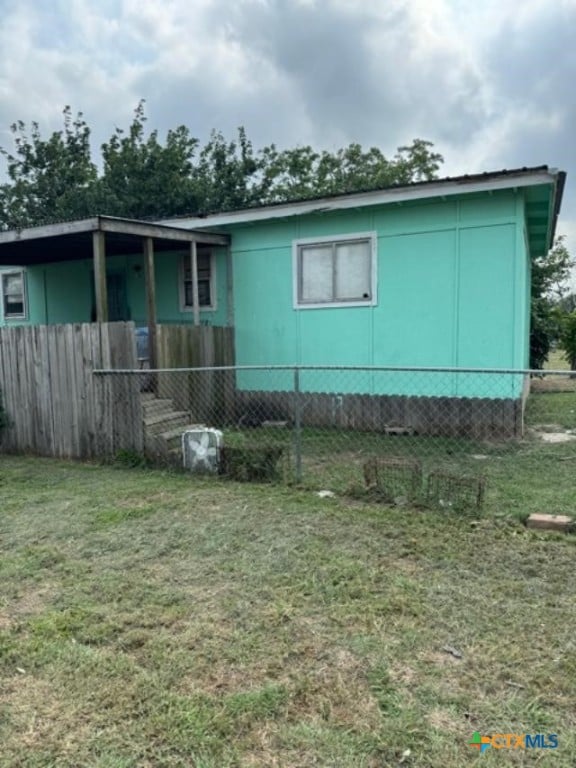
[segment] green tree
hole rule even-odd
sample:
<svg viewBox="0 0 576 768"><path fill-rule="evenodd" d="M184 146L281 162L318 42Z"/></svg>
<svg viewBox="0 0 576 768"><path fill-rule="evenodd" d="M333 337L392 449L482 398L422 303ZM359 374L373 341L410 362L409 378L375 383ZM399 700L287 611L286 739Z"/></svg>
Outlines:
<svg viewBox="0 0 576 768"><path fill-rule="evenodd" d="M560 321L559 344L564 353L572 371L576 371L576 310L561 316Z"/></svg>
<svg viewBox="0 0 576 768"><path fill-rule="evenodd" d="M228 142L220 131L212 131L209 141L200 151L197 163L191 173L197 202L197 209L202 212L213 212L245 207L261 202L261 187L258 181L258 173L262 163L254 152L252 144L247 137L245 129L241 126L238 130L237 139Z"/></svg>
<svg viewBox="0 0 576 768"><path fill-rule="evenodd" d="M160 218L194 212L199 206L195 186L192 178L194 157L199 141L192 137L185 126L180 126L167 132L165 143L160 142L156 129L146 135L144 101L141 101L135 111L133 120L127 131L117 128L111 138L101 146L103 173L98 183L97 194L98 212L130 218Z"/></svg>
<svg viewBox="0 0 576 768"><path fill-rule="evenodd" d="M69 106L64 109L64 129L55 132L47 139L42 138L38 123L33 122L29 133L25 122L19 121L11 126L15 148L13 154L0 147L0 152L6 159L9 182L0 186L0 225L6 228L15 228L50 221L86 215L92 208L97 171L90 154L90 129L79 112L74 119Z"/></svg>
<svg viewBox="0 0 576 768"><path fill-rule="evenodd" d="M398 184L406 184L435 178L443 160L440 154L432 151L432 143L421 139L415 139L410 146L399 147L396 155L390 161L376 146L365 151L360 144L355 143L331 153L327 151L317 152L310 146L299 147L279 152L274 145L264 148L259 155L260 184L259 195L262 202L280 202L292 199L301 199L370 190Z"/></svg>
<svg viewBox="0 0 576 768"><path fill-rule="evenodd" d="M8 182L0 187L0 227L13 228L100 213L135 218L160 218L186 214L205 213L269 203L365 190L434 178L443 160L428 141L416 139L408 146L399 147L395 156L388 160L376 146L365 151L360 144L351 144L334 152L316 151L310 146L292 148L280 151L272 144L256 152L241 126L232 142L215 130L203 148L185 125L169 130L163 142L156 130L147 131L144 100L136 108L132 122L126 130L118 127L100 149L102 170L100 177L91 156L90 129L80 112L74 119L69 106L64 109L64 128L43 140L38 123L32 123L30 132L22 121L12 126L15 148L13 152L0 149L7 162Z"/></svg>
<svg viewBox="0 0 576 768"><path fill-rule="evenodd" d="M565 314L575 312L576 310L576 293L570 292L560 298L557 304L557 308L560 312Z"/></svg>
<svg viewBox="0 0 576 768"><path fill-rule="evenodd" d="M564 236L559 236L556 240L552 249L543 257L534 259L532 264L530 353L530 368L541 370L548 356L553 342L559 338L561 323L558 312L558 303L566 293L567 287L567 281L574 263L566 246Z"/></svg>

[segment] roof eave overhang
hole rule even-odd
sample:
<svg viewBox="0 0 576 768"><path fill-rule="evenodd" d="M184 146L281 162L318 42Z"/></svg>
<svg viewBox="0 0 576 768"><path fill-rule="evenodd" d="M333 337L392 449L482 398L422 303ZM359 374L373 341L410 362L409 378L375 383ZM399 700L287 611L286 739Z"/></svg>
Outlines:
<svg viewBox="0 0 576 768"><path fill-rule="evenodd" d="M556 234L557 223L561 207L566 180L566 173L563 171L558 171L556 181L551 198L548 239L547 244L549 250L553 247Z"/></svg>
<svg viewBox="0 0 576 768"><path fill-rule="evenodd" d="M229 236L225 234L199 232L179 226L170 226L165 222L157 223L106 216L98 216L85 219L11 230L0 233L0 245L39 240L48 240L52 237L83 234L100 231L107 233L145 237L161 240L172 240L178 242L197 242L205 244L224 245L229 244Z"/></svg>
<svg viewBox="0 0 576 768"><path fill-rule="evenodd" d="M526 173L508 174L499 178L432 182L422 186L411 186L351 194L335 198L320 198L304 201L235 211L198 217L181 218L162 220L161 224L170 226L200 230L258 222L295 216L390 204L398 204L477 193L519 189L542 184L553 185L556 189L560 184L564 173L550 169Z"/></svg>

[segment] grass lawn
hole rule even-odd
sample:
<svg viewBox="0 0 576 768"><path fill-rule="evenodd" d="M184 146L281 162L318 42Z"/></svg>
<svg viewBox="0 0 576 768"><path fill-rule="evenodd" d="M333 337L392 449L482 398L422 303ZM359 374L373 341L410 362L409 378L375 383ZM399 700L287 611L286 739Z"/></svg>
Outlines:
<svg viewBox="0 0 576 768"><path fill-rule="evenodd" d="M554 381L532 380L536 388L527 400L525 415L526 432L523 440L470 440L463 438L431 437L413 435L393 436L380 433L349 430L303 428L302 433L302 483L311 490L325 489L345 494L362 489L364 483L363 466L373 456L416 460L421 463L424 478L435 472L447 473L456 477L485 477L486 483L484 513L489 516L515 517L522 522L530 513L543 511L558 514L572 514L574 509L576 456L576 440L549 444L542 439L542 432L576 431L576 381L564 377ZM225 433L225 442L239 446L271 444L284 446L284 457L279 464L287 481L294 479L294 432L290 429L257 429Z"/></svg>
<svg viewBox="0 0 576 768"><path fill-rule="evenodd" d="M0 766L24 768L258 767L382 767L460 768L471 764L573 767L576 753L576 568L576 538L527 531L514 517L487 515L481 520L318 497L311 491L193 479L159 471L127 470L46 460L3 458L0 467ZM480 757L468 744L474 732L558 734L558 750L489 750ZM504 493L498 509L508 515L508 497Z"/></svg>
<svg viewBox="0 0 576 768"><path fill-rule="evenodd" d="M555 370L560 371L565 370L569 370L569 365L566 359L565 355L563 351L559 349L553 349L549 354L548 358L544 364L544 368L550 370Z"/></svg>

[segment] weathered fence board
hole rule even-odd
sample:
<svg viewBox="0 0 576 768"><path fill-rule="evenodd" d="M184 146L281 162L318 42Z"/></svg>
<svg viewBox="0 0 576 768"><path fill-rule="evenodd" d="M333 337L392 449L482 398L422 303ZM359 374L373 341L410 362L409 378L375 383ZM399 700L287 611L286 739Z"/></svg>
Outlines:
<svg viewBox="0 0 576 768"><path fill-rule="evenodd" d="M130 323L109 323L0 328L0 387L6 412L11 423L2 436L2 447L5 451L71 458L87 458L109 456L122 449L140 451L143 447L142 411L137 377L94 376L93 371L100 368L137 368L134 325Z"/></svg>
<svg viewBox="0 0 576 768"><path fill-rule="evenodd" d="M233 366L235 362L233 327L175 325L159 325L157 329L158 349L158 365L159 369L182 368L204 368ZM177 410L188 411L192 414L192 419L201 420L201 415L214 417L223 412L232 412L234 405L234 371L217 372L205 371L200 375L191 374L184 379L179 379L176 387L169 377L159 377L157 395L172 399Z"/></svg>
<svg viewBox="0 0 576 768"><path fill-rule="evenodd" d="M210 367L234 365L234 351L233 328L229 327L178 325L157 325L158 368Z"/></svg>

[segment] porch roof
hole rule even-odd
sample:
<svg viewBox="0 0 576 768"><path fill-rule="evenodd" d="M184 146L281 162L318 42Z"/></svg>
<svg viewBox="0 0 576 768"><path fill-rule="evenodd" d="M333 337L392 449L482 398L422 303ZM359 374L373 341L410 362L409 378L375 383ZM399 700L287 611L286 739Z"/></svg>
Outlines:
<svg viewBox="0 0 576 768"><path fill-rule="evenodd" d="M142 238L153 238L155 252L167 251L194 243L201 245L228 245L230 235L197 231L163 224L100 215L90 218L0 232L0 266L28 266L47 263L93 258L93 233L102 232L106 234L106 255L142 254Z"/></svg>

